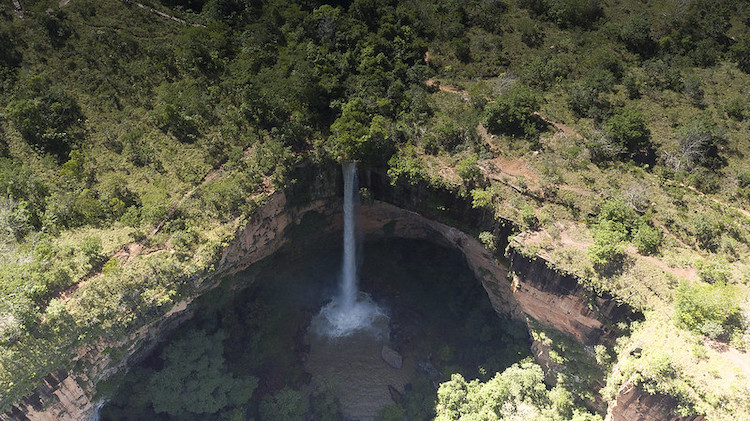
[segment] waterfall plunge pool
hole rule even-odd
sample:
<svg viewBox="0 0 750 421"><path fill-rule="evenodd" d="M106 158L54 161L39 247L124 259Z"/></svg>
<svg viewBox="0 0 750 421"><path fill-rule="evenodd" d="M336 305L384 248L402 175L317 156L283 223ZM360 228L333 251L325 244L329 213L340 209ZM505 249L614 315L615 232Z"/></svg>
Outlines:
<svg viewBox="0 0 750 421"><path fill-rule="evenodd" d="M437 385L455 373L486 380L513 363L529 355L529 340L525 325L495 314L479 281L473 276L460 252L422 240L379 238L364 241L359 286L388 315L375 321L384 325L341 338L329 338L309 332L312 320L337 291L341 271L340 240L293 243L249 269L223 281L219 287L194 300L195 316L178 328L149 355L125 374L109 382L108 402L101 411L101 420L167 420L198 419L233 420L399 420L432 420ZM383 360L383 345L398 352L403 363L398 370Z"/></svg>

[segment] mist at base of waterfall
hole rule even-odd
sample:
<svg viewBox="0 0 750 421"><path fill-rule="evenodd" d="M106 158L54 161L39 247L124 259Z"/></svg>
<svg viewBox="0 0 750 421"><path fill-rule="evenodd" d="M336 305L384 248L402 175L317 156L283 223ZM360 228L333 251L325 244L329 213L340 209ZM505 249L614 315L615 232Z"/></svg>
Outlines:
<svg viewBox="0 0 750 421"><path fill-rule="evenodd" d="M376 335L383 335L376 322L381 319L387 320L388 316L371 298L368 294L360 292L357 300L352 303L336 298L323 307L319 313L312 318L310 330L320 336L335 338L346 336L359 331L368 331Z"/></svg>

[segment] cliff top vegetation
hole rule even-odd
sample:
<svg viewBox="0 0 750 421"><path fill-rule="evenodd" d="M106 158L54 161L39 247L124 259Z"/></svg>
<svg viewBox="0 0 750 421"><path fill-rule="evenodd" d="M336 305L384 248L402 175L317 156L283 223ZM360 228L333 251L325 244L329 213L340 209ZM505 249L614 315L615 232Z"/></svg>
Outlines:
<svg viewBox="0 0 750 421"><path fill-rule="evenodd" d="M270 193L294 183L291 169L303 162L324 165L350 158L387 171L394 181L448 190L501 218L514 220L520 230L510 245L579 277L595 293L605 292L644 312L645 321L620 327L616 364L601 388L609 400L626 382L678 398L680 414L700 414L714 420L749 418L747 350L750 346L750 167L746 158L750 152L750 7L736 1L532 0L294 2L225 0L73 0L0 4L0 313L0 409L5 409L35 388L47 373L72 366L70 355L87 347L124 337L161 316L196 289L195 280L210 273L222 249ZM432 216L441 217L441 204L435 204Z"/></svg>

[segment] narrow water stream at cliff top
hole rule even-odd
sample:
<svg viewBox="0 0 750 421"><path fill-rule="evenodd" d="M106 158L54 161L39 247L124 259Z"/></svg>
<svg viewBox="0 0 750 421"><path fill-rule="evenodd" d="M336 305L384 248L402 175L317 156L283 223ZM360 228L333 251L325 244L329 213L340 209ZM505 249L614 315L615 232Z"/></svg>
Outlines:
<svg viewBox="0 0 750 421"><path fill-rule="evenodd" d="M204 419L227 420L371 420L388 413L393 419L432 420L437 385L458 371L468 378L486 379L529 354L529 340L524 326L495 314L480 283L476 280L459 252L426 241L389 238L364 241L366 256L360 270L360 287L390 317L377 319L385 325L333 340L309 333L311 321L336 292L341 261L340 242L333 238L288 246L262 262L226 281L194 302L195 316L177 329L145 359L102 390L110 400L101 411L101 420L161 420Z"/></svg>

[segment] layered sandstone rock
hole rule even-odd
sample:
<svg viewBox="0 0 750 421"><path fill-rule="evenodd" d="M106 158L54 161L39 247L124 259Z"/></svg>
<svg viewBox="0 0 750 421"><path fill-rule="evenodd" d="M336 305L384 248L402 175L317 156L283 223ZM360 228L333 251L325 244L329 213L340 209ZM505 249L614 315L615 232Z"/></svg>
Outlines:
<svg viewBox="0 0 750 421"><path fill-rule="evenodd" d="M614 403L608 410L606 421L705 421L704 416L698 416L680 417L673 415L673 409L677 406L677 402L673 397L661 395L650 395L631 383L626 383L620 391Z"/></svg>
<svg viewBox="0 0 750 421"><path fill-rule="evenodd" d="M515 281L511 283L507 268L475 238L455 228L384 202L377 201L362 207L361 229L369 236L423 239L459 249L464 255L469 266L486 291L495 310L524 320L528 317L567 334L588 345L611 340L607 326L618 319L633 316L630 311L609 298L595 297L579 286L575 278L556 272L541 259L530 259L510 250L511 271L515 274ZM123 369L150 350L164 334L191 316L190 298L179 303L164 317L117 343L100 344L81 351L77 358L87 369L85 375L74 376L60 373L40 387L38 391L17 404L12 411L0 416L0 420L85 420L94 410L95 384ZM313 198L301 204L290 204L286 193L276 193L261 207L224 251L215 271L208 276L194 280L202 292L215 287L222 276L240 271L269 256L290 241L291 233L307 215L315 213L321 221L314 236L341 231L340 199L332 199L329 191L312 193ZM654 404L654 401L625 394L619 398L612 416L613 421L628 419L658 420L641 406ZM113 348L120 350L126 356L113 362L106 350ZM622 418L643 413L645 418ZM666 409L670 402L664 401L660 405Z"/></svg>

